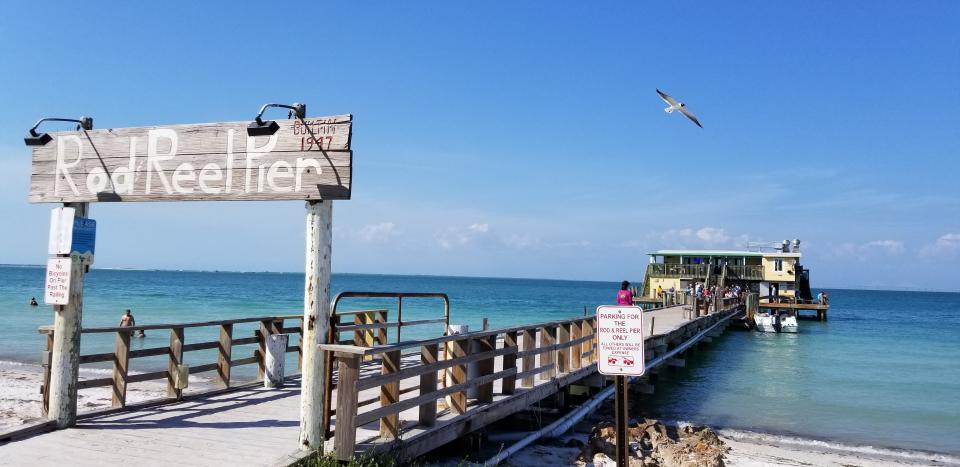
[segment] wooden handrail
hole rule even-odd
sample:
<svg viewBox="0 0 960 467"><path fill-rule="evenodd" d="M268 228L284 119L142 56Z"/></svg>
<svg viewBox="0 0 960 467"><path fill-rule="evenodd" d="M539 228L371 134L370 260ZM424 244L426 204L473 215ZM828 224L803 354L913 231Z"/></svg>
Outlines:
<svg viewBox="0 0 960 467"><path fill-rule="evenodd" d="M80 333L108 333L124 331L155 330L166 329L183 328L202 327L229 324L284 320L291 319L302 319L303 315L285 315L283 316L274 316L221 320L185 323L161 324L145 325L122 327L86 328L82 329ZM48 327L41 327L42 330Z"/></svg>
<svg viewBox="0 0 960 467"><path fill-rule="evenodd" d="M396 350L401 350L431 344L441 344L454 341L473 339L501 334L509 332L518 332L528 330L534 330L545 327L557 326L591 318L578 317L570 319L506 328L494 330L470 332L461 334L444 336L429 339L404 341L392 344L371 346L357 346L342 344L320 344L321 349L329 352L355 354L364 356L379 354Z"/></svg>
<svg viewBox="0 0 960 467"><path fill-rule="evenodd" d="M429 324L441 323L445 322L445 318L440 318L436 319L432 319L408 321L402 323L394 322L364 324L342 325L336 325L335 327L337 332L346 332L360 330L378 329L393 328Z"/></svg>
<svg viewBox="0 0 960 467"><path fill-rule="evenodd" d="M84 334L112 333L116 335L114 351L79 356L79 364L112 362L113 370L111 377L81 380L77 384L78 389L107 386L112 388L112 404L114 408L126 406L127 386L132 383L158 379L168 379L167 399L178 400L182 397L182 390L177 384L178 372L183 371L193 374L217 370L221 387L230 388L230 376L232 367L258 363L261 377L264 364L264 345L267 335L280 333L287 334L293 333L302 334L302 326L283 327L283 322L287 320L303 320L302 315L283 315L183 323L146 325L123 327L89 328L80 330ZM136 331L169 329L171 333L170 345L161 347L153 347L134 350L130 348L130 337ZM135 374L128 373L130 359L146 357L168 357L166 370ZM219 340L184 344L184 328L219 327ZM184 353L208 349L218 349L218 360L213 363L182 368ZM49 401L47 394L51 369L49 364L51 349L44 352L44 382L41 388L43 395L43 412L47 412ZM260 322L260 327L251 337L233 338L233 324ZM253 344L261 344L249 357L233 358L233 347ZM53 332L52 326L42 326L37 331L45 335L49 348ZM286 353L301 353L300 345L287 345Z"/></svg>
<svg viewBox="0 0 960 467"><path fill-rule="evenodd" d="M437 415L437 400L446 397L449 409L457 415L467 412L467 391L475 388L476 394L469 396L481 404L495 401L494 382L501 380L500 394L513 394L518 383L531 388L536 379L552 379L579 372L594 360L596 317L579 317L555 321L382 345L320 344L319 348L336 361L340 369L340 380L337 385L337 426L334 443L339 458L352 452L356 428L379 419L380 439L395 439L400 436L399 413L408 409L419 408L419 422L425 426L433 426ZM382 373L360 377L360 364L365 358L378 354L382 356ZM401 350L419 346L420 363L404 368L400 364ZM380 397L359 401L359 392L380 388ZM360 406L374 403L379 399L380 407L358 415ZM400 390L400 381L419 378L418 385ZM467 364L475 364L479 375L467 379ZM401 400L400 394L420 388L417 397ZM445 343L444 359L439 359L438 346ZM495 372L495 358L502 358L501 370ZM444 387L438 388L439 374L444 374ZM502 348L496 346L502 336ZM541 335L539 347L535 337Z"/></svg>

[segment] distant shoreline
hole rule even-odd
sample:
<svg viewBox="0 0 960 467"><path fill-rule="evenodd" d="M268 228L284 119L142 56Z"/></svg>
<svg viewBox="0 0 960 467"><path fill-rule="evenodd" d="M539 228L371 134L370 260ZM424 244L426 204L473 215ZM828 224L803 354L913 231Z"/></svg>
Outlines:
<svg viewBox="0 0 960 467"><path fill-rule="evenodd" d="M529 277L503 277L456 275L410 274L375 273L361 272L333 272L334 275L394 277L410 277L501 280L574 282L606 284L611 283L617 284L621 280L571 279L543 278ZM264 274L287 275L303 275L303 271L296 272L290 271L251 271L217 270L169 269L121 267L92 267L93 270L128 271L147 272L231 274ZM866 286L822 286L813 288L819 290L842 290L891 292L940 293L960 293L960 289L956 290L947 290L912 288L881 288ZM37 264L10 264L0 263L0 267L21 268L28 268L33 269L46 267L45 265Z"/></svg>

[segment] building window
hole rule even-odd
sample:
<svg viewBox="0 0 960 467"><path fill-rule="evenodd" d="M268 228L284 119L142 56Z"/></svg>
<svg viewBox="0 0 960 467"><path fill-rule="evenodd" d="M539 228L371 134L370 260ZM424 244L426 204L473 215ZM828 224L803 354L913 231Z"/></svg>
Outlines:
<svg viewBox="0 0 960 467"><path fill-rule="evenodd" d="M781 259L776 259L774 262L774 267L775 271L780 272L784 271L783 270L783 260Z"/></svg>

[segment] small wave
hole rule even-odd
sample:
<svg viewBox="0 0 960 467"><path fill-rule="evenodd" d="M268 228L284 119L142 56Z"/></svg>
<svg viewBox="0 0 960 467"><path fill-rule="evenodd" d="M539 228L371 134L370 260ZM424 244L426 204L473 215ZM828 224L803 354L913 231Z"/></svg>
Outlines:
<svg viewBox="0 0 960 467"><path fill-rule="evenodd" d="M14 367L35 366L39 366L39 365L21 362L17 361L5 360L0 360L0 367Z"/></svg>
<svg viewBox="0 0 960 467"><path fill-rule="evenodd" d="M758 443L782 447L793 447L799 450L808 450L812 449L842 454L844 453L896 460L954 465L960 465L960 457L947 454L924 451L850 444L786 435L771 434L724 428L716 431L721 435L739 441ZM692 425L685 422L678 422L677 426Z"/></svg>

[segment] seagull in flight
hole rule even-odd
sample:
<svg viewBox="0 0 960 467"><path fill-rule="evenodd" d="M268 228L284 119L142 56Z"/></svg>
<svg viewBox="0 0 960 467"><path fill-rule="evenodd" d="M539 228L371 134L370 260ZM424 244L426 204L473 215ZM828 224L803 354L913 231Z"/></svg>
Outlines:
<svg viewBox="0 0 960 467"><path fill-rule="evenodd" d="M669 114L677 110L699 127L702 128L702 126L696 117L686 108L685 104L677 101L673 98L657 89L656 91L660 98L670 106L663 110Z"/></svg>

